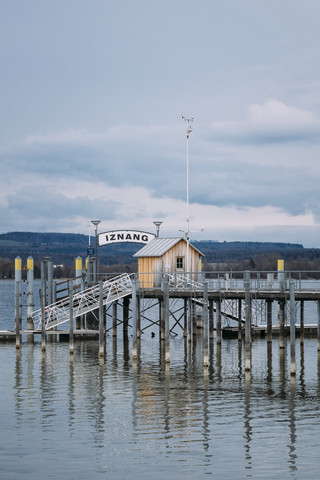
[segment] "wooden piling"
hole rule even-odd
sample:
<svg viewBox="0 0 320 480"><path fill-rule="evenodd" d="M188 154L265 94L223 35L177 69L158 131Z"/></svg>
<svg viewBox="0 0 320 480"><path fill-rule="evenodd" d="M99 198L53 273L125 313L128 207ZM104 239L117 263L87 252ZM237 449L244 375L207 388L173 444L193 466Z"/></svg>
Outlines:
<svg viewBox="0 0 320 480"><path fill-rule="evenodd" d="M132 313L132 318L133 338L132 355L132 359L135 360L137 359L137 282L135 278L132 282L132 307L131 305Z"/></svg>
<svg viewBox="0 0 320 480"><path fill-rule="evenodd" d="M21 282L16 280L15 283L15 323L16 343L16 349L20 349L21 344L20 325L20 288Z"/></svg>
<svg viewBox="0 0 320 480"><path fill-rule="evenodd" d="M188 300L188 340L191 344L192 338L192 300L190 295L187 300Z"/></svg>
<svg viewBox="0 0 320 480"><path fill-rule="evenodd" d="M116 301L115 300L112 304L112 336L115 337L117 336L117 310L118 302Z"/></svg>
<svg viewBox="0 0 320 480"><path fill-rule="evenodd" d="M279 304L279 348L282 349L285 347L285 301L280 300L278 306Z"/></svg>
<svg viewBox="0 0 320 480"><path fill-rule="evenodd" d="M34 276L34 263L33 259L30 255L27 260L27 330L34 331L34 323L32 318L32 314L34 306L33 299ZM33 343L34 339L34 334L27 334L27 343Z"/></svg>
<svg viewBox="0 0 320 480"><path fill-rule="evenodd" d="M213 299L209 299L209 338L211 341L214 337L214 312Z"/></svg>
<svg viewBox="0 0 320 480"><path fill-rule="evenodd" d="M183 336L186 338L188 334L188 300L186 297L184 300L184 312L183 316L184 322L183 332Z"/></svg>
<svg viewBox="0 0 320 480"><path fill-rule="evenodd" d="M238 302L238 341L241 342L242 340L242 299L239 299Z"/></svg>
<svg viewBox="0 0 320 480"><path fill-rule="evenodd" d="M99 354L100 358L104 357L105 349L105 334L104 315L103 294L103 281L99 281Z"/></svg>
<svg viewBox="0 0 320 480"><path fill-rule="evenodd" d="M221 344L222 335L221 332L221 300L219 297L216 302L216 342L217 344Z"/></svg>
<svg viewBox="0 0 320 480"><path fill-rule="evenodd" d="M69 349L70 355L73 355L74 351L74 339L73 318L73 282L69 281L68 287L69 301Z"/></svg>
<svg viewBox="0 0 320 480"><path fill-rule="evenodd" d="M268 299L266 302L267 312L267 342L270 343L272 342L272 300Z"/></svg>
<svg viewBox="0 0 320 480"><path fill-rule="evenodd" d="M208 283L204 281L203 288L203 361L204 367L208 367Z"/></svg>
<svg viewBox="0 0 320 480"><path fill-rule="evenodd" d="M245 299L245 371L251 371L251 303L250 280L250 272L246 271L244 277Z"/></svg>
<svg viewBox="0 0 320 480"><path fill-rule="evenodd" d="M304 300L301 300L300 303L300 343L303 344L304 342Z"/></svg>
<svg viewBox="0 0 320 480"><path fill-rule="evenodd" d="M128 335L128 331L129 313L129 297L124 297L123 302L123 335L126 336Z"/></svg>
<svg viewBox="0 0 320 480"><path fill-rule="evenodd" d="M41 305L41 345L42 351L45 351L46 347L46 325L45 318L46 298L46 290L44 277L42 277L41 284L41 295L40 299ZM42 261L41 266L43 263Z"/></svg>
<svg viewBox="0 0 320 480"><path fill-rule="evenodd" d="M290 283L290 372L292 376L296 375L296 371L295 348L295 342L296 338L295 327L296 314L295 307L295 296L294 283L292 280Z"/></svg>
<svg viewBox="0 0 320 480"><path fill-rule="evenodd" d="M169 317L169 286L167 278L166 277L163 283L163 304L164 316L165 338L165 361L166 363L170 363L170 338Z"/></svg>
<svg viewBox="0 0 320 480"><path fill-rule="evenodd" d="M320 355L320 300L317 301L318 309L318 315L317 332L318 347L318 351Z"/></svg>

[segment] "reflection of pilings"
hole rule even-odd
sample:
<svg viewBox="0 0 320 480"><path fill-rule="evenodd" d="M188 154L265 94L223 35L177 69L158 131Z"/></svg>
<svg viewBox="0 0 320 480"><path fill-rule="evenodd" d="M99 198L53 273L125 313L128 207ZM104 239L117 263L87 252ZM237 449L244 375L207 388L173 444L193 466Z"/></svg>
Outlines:
<svg viewBox="0 0 320 480"><path fill-rule="evenodd" d="M204 367L208 367L208 283L204 281L203 288L203 359Z"/></svg>
<svg viewBox="0 0 320 480"><path fill-rule="evenodd" d="M247 463L246 467L248 470L252 468L251 465L251 461L252 457L250 451L250 446L252 438L251 414L251 401L250 397L251 397L250 393L251 385L251 377L248 371L245 376L245 402L244 400L245 409L244 413L245 443L244 447L245 449L245 458Z"/></svg>
<svg viewBox="0 0 320 480"><path fill-rule="evenodd" d="M291 375L295 375L296 373L295 350L295 342L296 338L295 329L295 319L296 315L295 306L295 298L294 283L292 280L290 283L290 369Z"/></svg>
<svg viewBox="0 0 320 480"><path fill-rule="evenodd" d="M279 300L279 348L282 349L283 349L285 345L284 341L285 335L285 326L284 328L285 322L285 302L281 300L280 302Z"/></svg>
<svg viewBox="0 0 320 480"><path fill-rule="evenodd" d="M297 436L296 433L296 420L295 407L296 385L295 379L293 376L291 379L290 392L289 415L290 440L288 445L289 451L289 460L290 468L293 472L297 471L296 461L297 457L295 444Z"/></svg>

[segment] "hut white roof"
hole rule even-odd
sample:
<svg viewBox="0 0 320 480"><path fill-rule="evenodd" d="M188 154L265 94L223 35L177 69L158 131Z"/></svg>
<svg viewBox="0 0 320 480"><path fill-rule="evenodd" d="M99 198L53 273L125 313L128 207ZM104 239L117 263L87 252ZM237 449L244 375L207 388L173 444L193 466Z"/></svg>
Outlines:
<svg viewBox="0 0 320 480"><path fill-rule="evenodd" d="M137 257L160 257L182 240L185 242L187 241L183 237L163 238L156 237L141 249L132 256ZM204 255L196 248L193 245L189 244L192 248L198 252L202 256Z"/></svg>

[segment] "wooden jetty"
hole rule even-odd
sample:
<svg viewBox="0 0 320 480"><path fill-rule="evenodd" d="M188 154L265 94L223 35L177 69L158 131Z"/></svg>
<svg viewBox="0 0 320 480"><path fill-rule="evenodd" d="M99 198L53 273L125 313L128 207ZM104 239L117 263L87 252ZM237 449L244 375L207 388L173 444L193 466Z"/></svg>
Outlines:
<svg viewBox="0 0 320 480"><path fill-rule="evenodd" d="M83 273L79 258L75 278L62 282L54 282L49 259L43 262L41 270L41 307L36 311L33 307L33 264L29 258L27 277L27 319L21 319L21 265L16 264L15 293L15 328L11 331L0 331L0 341L15 341L16 348L20 348L21 341L33 342L36 336L41 336L42 350L46 349L46 342L68 340L72 355L75 339L98 338L100 357L105 355L106 335L116 336L121 325L124 335L132 334L132 361L138 358L138 343L147 328L154 336L157 329L160 341L164 349L166 363L170 364L170 337L181 333L190 343L194 335L202 335L204 368L208 366L208 345L214 339L219 346L223 338L236 337L245 344L245 370L251 371L251 341L257 335L271 342L273 336L278 338L279 348L284 348L286 335L290 338L290 372L295 375L295 351L296 337L300 337L300 342L311 336L318 338L318 349L320 353L320 282L311 288L301 279L306 272L218 272L203 272L196 274L161 273L160 281L152 282L152 288L139 285L139 274L98 277L96 272ZM317 307L316 323L305 324L305 304L312 301ZM148 284L144 271L144 285Z"/></svg>

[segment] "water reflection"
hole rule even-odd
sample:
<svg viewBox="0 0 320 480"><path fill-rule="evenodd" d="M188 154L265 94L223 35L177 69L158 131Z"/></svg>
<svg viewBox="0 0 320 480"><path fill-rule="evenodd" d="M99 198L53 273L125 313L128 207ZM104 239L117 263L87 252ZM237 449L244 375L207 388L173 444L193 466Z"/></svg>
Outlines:
<svg viewBox="0 0 320 480"><path fill-rule="evenodd" d="M209 342L209 368L204 371L201 339L193 338L191 343L185 339L173 344L171 366L167 365L162 350L155 340L137 346L139 353L136 363L130 359L131 341L126 335L123 339L109 338L105 360L100 362L98 342L76 342L73 357L69 355L68 344L50 344L42 355L40 344L25 344L15 355L13 395L15 417L12 431L31 428L38 437L42 456L62 442L55 455L61 457L61 462L68 462L62 447L64 441L70 449L77 448L77 458L80 463L94 453L92 469L121 478L133 464L143 470L157 464L171 463L188 466L191 472L215 473L222 478L228 454L233 460L233 478L242 470L248 476L262 476L261 451L286 452L267 459L274 469L294 476L304 458L299 435L309 439L308 448L320 448L320 441L312 433L320 422L320 412L317 408L320 396L320 353L317 357L318 370L306 375L306 356L310 360L310 351L301 344L299 366L296 379L288 374L288 349L279 349L270 344L254 342L252 349L253 368L251 374L244 371L243 344L237 340L220 344ZM305 428L297 428L303 420ZM75 447L68 445L71 437ZM182 474L181 466L177 469Z"/></svg>

